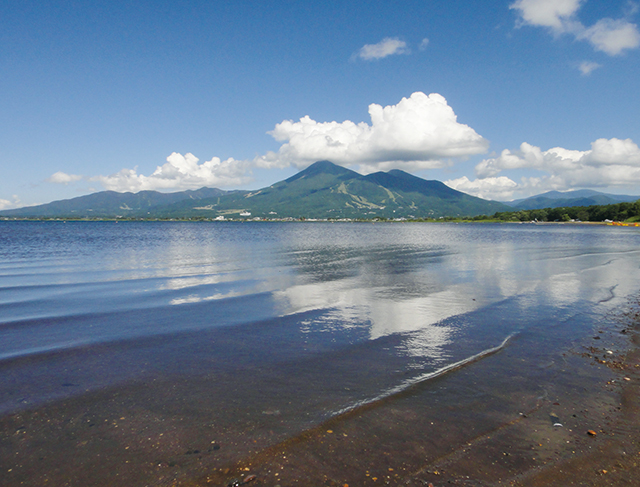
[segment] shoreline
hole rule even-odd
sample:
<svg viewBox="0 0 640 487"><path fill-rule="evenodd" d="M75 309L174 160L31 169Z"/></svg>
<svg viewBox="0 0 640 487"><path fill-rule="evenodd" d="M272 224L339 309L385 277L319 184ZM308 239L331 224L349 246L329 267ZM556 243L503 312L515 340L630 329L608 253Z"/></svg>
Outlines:
<svg viewBox="0 0 640 487"><path fill-rule="evenodd" d="M203 224L208 223L212 224L245 223L352 223L379 224L383 223L394 224L419 223L434 224L495 224L518 225L576 225L626 227L640 227L640 222L600 221L521 221L492 219L476 220L471 218L449 219L375 219L364 219L352 218L338 219L316 218L273 218L232 219L219 220L208 218L148 218L63 218L59 217L43 218L16 218L0 217L0 222L11 223L186 223Z"/></svg>
<svg viewBox="0 0 640 487"><path fill-rule="evenodd" d="M213 429L203 423L199 430L152 397L162 394L172 382L154 384L140 393L133 384L0 417L0 452L7 485L94 485L218 486L241 485L272 487L303 486L434 485L484 486L631 485L631 479L640 478L640 439L636 438L640 425L640 305L634 302L625 314L607 321L607 328L590 333L587 329L571 346L548 351L537 333L513 337L506 347L445 374L412 386L409 390L340 415L295 436L278 439L278 422L282 421L276 412L262 411L273 424L274 434L265 436ZM186 383L171 392L185 397L193 383ZM536 345L538 357L522 352ZM19 462L10 463L11 455L20 452ZM171 443L161 446L163 434ZM187 401L181 408L197 407ZM153 408L140 403L148 399Z"/></svg>
<svg viewBox="0 0 640 487"><path fill-rule="evenodd" d="M633 479L640 478L640 438L636 435L640 428L640 312L636 303L617 329L602 330L562 354L570 366L563 371L569 375L580 374L583 379L551 389L544 397L525 394L493 411L488 409L472 414L465 410L470 404L428 408L418 399L429 392L411 392L401 397L390 398L341 415L296 437L265 449L229 467L214 471L202 478L182 484L190 487L240 485L264 486L315 485L338 486L383 485L474 486L513 485L523 487L569 485L618 486L633 485ZM466 381L462 376L470 372L477 377L487 371L461 370L450 376L436 378L424 389ZM425 412L429 414L430 424L445 423L441 428L434 426L428 435L424 428Z"/></svg>

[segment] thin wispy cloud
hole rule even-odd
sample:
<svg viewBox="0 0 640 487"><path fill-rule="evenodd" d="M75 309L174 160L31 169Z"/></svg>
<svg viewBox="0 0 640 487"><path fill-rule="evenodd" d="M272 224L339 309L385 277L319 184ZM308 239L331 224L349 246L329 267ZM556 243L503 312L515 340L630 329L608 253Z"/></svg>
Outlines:
<svg viewBox="0 0 640 487"><path fill-rule="evenodd" d="M368 44L364 46L356 52L356 57L367 61L385 58L389 56L410 53L407 43L397 38L386 38L376 44Z"/></svg>
<svg viewBox="0 0 640 487"><path fill-rule="evenodd" d="M601 65L595 62L585 61L581 63L578 67L582 74L586 76L590 75L593 71L597 69L602 67Z"/></svg>
<svg viewBox="0 0 640 487"><path fill-rule="evenodd" d="M555 37L564 34L572 35L578 40L589 42L596 51L600 51L612 56L620 55L626 50L638 48L640 44L640 32L637 25L625 19L602 18L591 27L586 27L577 19L577 15L584 2L580 0L518 0L508 7L518 13L517 26L527 25L548 28Z"/></svg>

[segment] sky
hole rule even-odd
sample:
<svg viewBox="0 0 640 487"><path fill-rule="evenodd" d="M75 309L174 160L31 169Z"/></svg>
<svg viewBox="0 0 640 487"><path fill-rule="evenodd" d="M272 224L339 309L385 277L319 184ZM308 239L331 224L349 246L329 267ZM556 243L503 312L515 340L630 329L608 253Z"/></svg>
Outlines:
<svg viewBox="0 0 640 487"><path fill-rule="evenodd" d="M426 179L440 180L457 190L488 199L507 201L554 190L587 189L640 196L640 2L627 0L385 1L229 1L0 0L0 209L22 207L104 191L178 191L206 186L224 189L257 189L287 178L316 161L326 159L364 174L398 168Z"/></svg>

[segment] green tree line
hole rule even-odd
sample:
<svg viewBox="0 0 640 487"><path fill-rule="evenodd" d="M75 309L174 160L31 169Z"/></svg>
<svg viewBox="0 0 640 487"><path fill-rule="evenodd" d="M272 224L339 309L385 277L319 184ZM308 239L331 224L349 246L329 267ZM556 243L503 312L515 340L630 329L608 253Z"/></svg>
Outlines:
<svg viewBox="0 0 640 487"><path fill-rule="evenodd" d="M606 205L602 205L550 208L527 210L521 210L510 212L498 212L491 216L482 215L473 219L476 220L485 220L516 221L528 222L528 221L551 222L571 221L596 222L602 222L608 220L622 222L631 222L640 221L640 200L637 201Z"/></svg>

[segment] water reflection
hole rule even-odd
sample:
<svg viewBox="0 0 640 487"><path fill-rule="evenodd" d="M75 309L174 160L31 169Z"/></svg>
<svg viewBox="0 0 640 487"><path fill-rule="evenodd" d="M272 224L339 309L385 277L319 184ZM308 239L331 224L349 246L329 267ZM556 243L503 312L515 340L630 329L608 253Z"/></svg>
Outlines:
<svg viewBox="0 0 640 487"><path fill-rule="evenodd" d="M22 231L5 232L0 254L9 257L0 267L0 359L34 354L43 360L24 361L24 383L55 388L50 378L67 369L63 351L75 352L85 346L104 345L105 364L110 364L111 351L123 349L133 376L153 363L176 374L184 374L184 360L201 360L192 369L213 375L220 367L262 369L280 386L285 378L303 374L302 384L325 384L321 400L335 389L338 403L349 402L341 396L347 385L353 396L372 397L371 390L389 389L499 344L513 332L531 326L549 326L585 303L605 310L622 304L625 297L636 291L640 280L640 234L619 229L547 226L400 224L146 224L49 226L44 239L38 225L12 226ZM41 352L59 350L62 363L57 371ZM21 234L29 242L27 254L20 248ZM87 375L106 376L101 366ZM146 360L137 357L146 346L149 351ZM198 356L193 351L206 342ZM274 364L291 363L280 370Z"/></svg>
<svg viewBox="0 0 640 487"><path fill-rule="evenodd" d="M456 331L443 322L452 317L467 314L510 298L519 297L520 313L541 306L566 307L583 300L597 302L614 286L623 286L625 297L637 284L638 276L624 271L628 255L613 258L609 243L591 235L586 248L580 246L575 229L519 229L519 234L503 227L458 229L454 239L451 228L425 225L404 234L407 241L399 245L397 233L386 233L378 226L376 234L364 228L363 238L350 247L341 247L329 236L318 235L318 240L309 245L308 235L304 241L305 249L292 251L289 256L295 263L297 283L273 291L273 295L284 315L314 310L331 310L331 315L346 327L358 320L366 324L370 340L393 334L407 334L402 346L407 355L437 357L451 340Z"/></svg>
<svg viewBox="0 0 640 487"><path fill-rule="evenodd" d="M25 231L3 233L7 246L14 245L16 252L2 268L4 287L20 283L21 289L5 287L0 301L11 305L12 320L37 316L58 315L64 310L92 311L113 311L167 304L181 307L210 302L214 315L219 302L266 293L270 295L280 316L291 316L311 311L327 311L347 328L355 320L367 326L369 340L395 334L425 330L454 316L466 314L515 296L527 296L531 305L566 306L581 299L603 301L614 286L619 296L632 291L636 283L638 266L629 266L638 256L638 235L610 228L409 224L248 224L242 225L138 224L116 225L101 224L47 225L37 224L11 227ZM226 319L242 323L246 309L225 306ZM440 329L431 332L433 343L447 344L451 334ZM26 240L33 255L26 259L18 243ZM38 272L30 267L34 261L41 264ZM43 235L38 248L34 235ZM62 243L64 248L51 252Z"/></svg>

